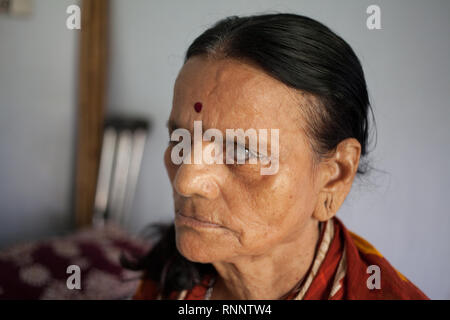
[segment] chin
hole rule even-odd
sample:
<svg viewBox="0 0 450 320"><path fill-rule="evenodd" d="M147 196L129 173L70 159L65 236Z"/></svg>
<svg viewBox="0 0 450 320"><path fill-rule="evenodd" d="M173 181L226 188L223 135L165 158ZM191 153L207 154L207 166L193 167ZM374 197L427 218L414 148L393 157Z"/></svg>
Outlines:
<svg viewBox="0 0 450 320"><path fill-rule="evenodd" d="M223 257L223 250L219 249L219 246L217 246L217 241L210 240L209 241L200 235L196 232L192 230L181 230L177 228L176 231L176 245L179 252L187 259L193 262L204 263L211 263L215 261L220 261Z"/></svg>

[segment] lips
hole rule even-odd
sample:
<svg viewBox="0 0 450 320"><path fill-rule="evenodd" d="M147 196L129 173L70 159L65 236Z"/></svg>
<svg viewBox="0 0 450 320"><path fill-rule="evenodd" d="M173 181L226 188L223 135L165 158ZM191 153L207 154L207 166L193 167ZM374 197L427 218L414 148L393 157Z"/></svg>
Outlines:
<svg viewBox="0 0 450 320"><path fill-rule="evenodd" d="M178 210L177 209L175 218L177 223L188 225L193 227L212 228L218 228L222 227L219 224L213 223L197 217L188 215Z"/></svg>

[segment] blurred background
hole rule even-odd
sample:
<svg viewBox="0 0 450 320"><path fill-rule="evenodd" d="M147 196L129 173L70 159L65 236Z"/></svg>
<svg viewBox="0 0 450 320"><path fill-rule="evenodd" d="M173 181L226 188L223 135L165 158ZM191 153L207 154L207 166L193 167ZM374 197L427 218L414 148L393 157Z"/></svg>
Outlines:
<svg viewBox="0 0 450 320"><path fill-rule="evenodd" d="M144 138L130 145L138 147L135 160L135 167L129 166L127 170L136 173L127 191L118 189L123 196L121 226L129 236L136 235L150 223L172 220L172 196L162 159L168 139L165 123L170 113L173 83L182 64L185 51L194 38L214 22L229 15L286 12L306 15L327 25L350 44L362 62L376 119L378 135L376 147L369 157L375 169L368 177L356 182L338 215L348 227L371 242L399 270L433 299L450 299L450 211L447 205L450 189L449 147L450 89L450 2L445 0L419 1L354 0L350 1L313 0L195 1L100 0L97 8L74 0L30 0L31 7L15 14L10 1L0 1L0 58L0 251L22 244L67 235L90 225L93 212L97 213L101 220L111 214L105 206L97 180L120 184L120 178L98 178L101 141L105 141L104 120L121 117L111 125L119 128L114 137L120 142L120 129L129 128L123 141L129 141L138 127L143 128ZM368 5L377 4L381 10L381 30L369 30L366 25ZM81 6L82 30L68 28L66 24L70 14L66 10L71 5ZM134 150L124 143L121 150Z"/></svg>

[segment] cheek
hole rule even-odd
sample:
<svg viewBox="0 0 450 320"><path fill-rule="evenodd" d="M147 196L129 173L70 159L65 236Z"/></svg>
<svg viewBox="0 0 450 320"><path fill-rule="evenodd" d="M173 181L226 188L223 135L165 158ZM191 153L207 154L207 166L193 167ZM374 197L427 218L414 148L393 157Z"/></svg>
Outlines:
<svg viewBox="0 0 450 320"><path fill-rule="evenodd" d="M292 235L298 234L312 214L314 199L311 181L309 178L300 174L296 176L289 172L281 172L277 175L272 177L267 175L257 186L239 188L239 190L235 188L234 192L240 195L233 199L231 209L236 215L236 220L239 224L242 246L250 250L263 250L290 237Z"/></svg>

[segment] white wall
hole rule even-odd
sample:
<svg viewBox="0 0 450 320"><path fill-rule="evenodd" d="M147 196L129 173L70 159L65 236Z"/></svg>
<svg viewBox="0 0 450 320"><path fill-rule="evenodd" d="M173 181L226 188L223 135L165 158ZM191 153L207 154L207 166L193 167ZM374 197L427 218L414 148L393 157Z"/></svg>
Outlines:
<svg viewBox="0 0 450 320"><path fill-rule="evenodd" d="M66 6L79 2L67 0L35 0L31 17L22 18L0 15L0 247L19 241L38 238L65 231L71 226L71 196L73 179L76 93L77 31L71 31L66 28Z"/></svg>
<svg viewBox="0 0 450 320"><path fill-rule="evenodd" d="M133 226L136 231L151 222L170 219L172 212L171 192L162 161L162 154L168 138L164 124L170 112L173 82L182 63L183 55L191 41L213 22L228 15L259 13L269 11L283 11L304 14L323 22L345 38L353 47L363 63L378 125L378 143L372 155L372 165L388 173L374 173L367 182L355 185L339 215L350 228L369 240L400 270L432 298L450 298L450 276L448 270L450 263L450 214L447 204L450 192L449 147L450 53L450 1L302 1L298 0L286 1L261 0L257 1L154 1L138 0L128 1L112 0L113 30L109 103L110 111L126 111L144 114L155 119L155 128L146 149L133 214ZM370 31L366 27L366 7L371 4L379 4L382 11L382 30Z"/></svg>

